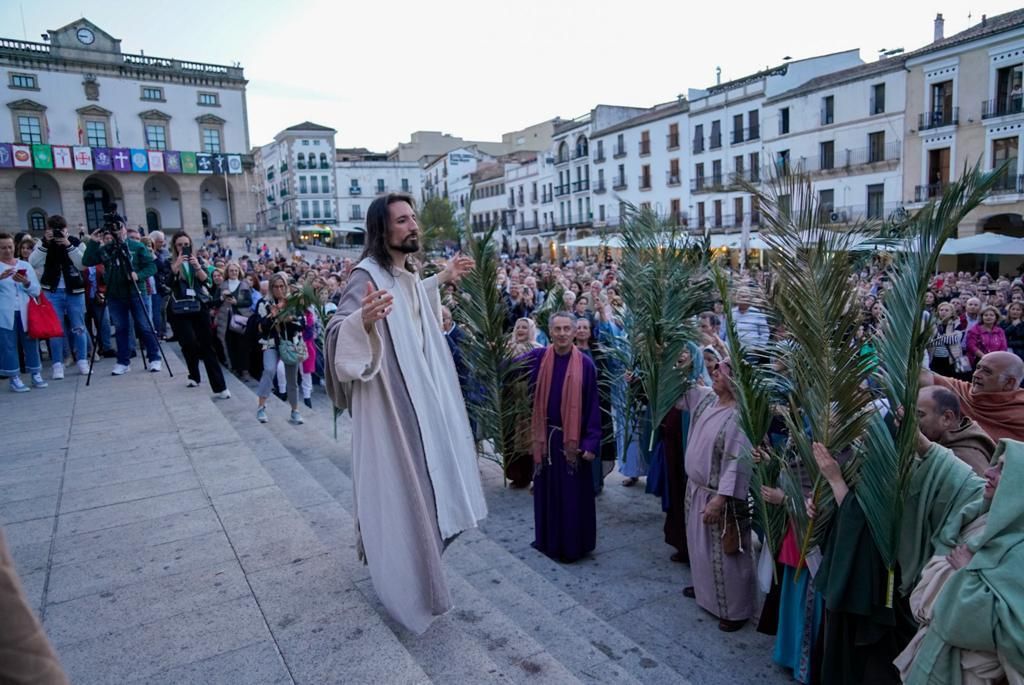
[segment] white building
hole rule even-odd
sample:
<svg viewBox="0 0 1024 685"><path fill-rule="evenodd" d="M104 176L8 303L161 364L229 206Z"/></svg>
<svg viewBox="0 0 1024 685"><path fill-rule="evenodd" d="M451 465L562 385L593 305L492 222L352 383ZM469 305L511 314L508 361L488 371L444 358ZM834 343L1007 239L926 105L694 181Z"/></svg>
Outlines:
<svg viewBox="0 0 1024 685"><path fill-rule="evenodd" d="M510 211L509 241L516 251L527 252L530 248L529 236L538 234L553 227L554 218L552 208L551 186L554 175L554 165L546 153L540 153L530 157L525 157L516 162L510 162L505 165L505 181Z"/></svg>
<svg viewBox="0 0 1024 685"><path fill-rule="evenodd" d="M339 223L338 231L350 234L352 244L361 244L365 226L366 212L370 204L376 197L389 193L406 193L417 199L421 196L423 171L417 162L388 160L388 154L379 154L360 149L340 149L336 150L335 181L338 195Z"/></svg>
<svg viewBox="0 0 1024 685"><path fill-rule="evenodd" d="M687 209L691 225L710 230L747 229L758 224L759 212L756 200L738 185L741 180L759 182L765 162L762 134L768 126L779 128L781 112L764 108L764 100L790 90L818 76L861 64L856 50L794 61L706 89L689 91L689 130L692 159L690 173L690 205Z"/></svg>
<svg viewBox="0 0 1024 685"><path fill-rule="evenodd" d="M256 175L261 187L259 195L259 217L262 225L273 226L292 231L318 225L332 226L337 224L339 215L334 172L335 147L334 142L336 131L329 127L306 121L288 128L277 134L272 142L255 150Z"/></svg>
<svg viewBox="0 0 1024 685"><path fill-rule="evenodd" d="M130 224L171 231L183 228L200 233L203 228L230 230L253 223L256 205L250 194L246 84L242 68L121 52L121 42L84 18L47 33L43 43L0 38L0 87L5 89L9 117L0 117L0 221L11 228L41 230L48 215L61 213L72 227L83 225L94 229L103 223L104 206L113 202Z"/></svg>
<svg viewBox="0 0 1024 685"><path fill-rule="evenodd" d="M591 162L593 176L590 183L593 200L594 228L613 228L619 225L626 202L640 209L650 209L680 225L685 224L689 192L688 185L689 150L687 146L688 103L684 98L656 106L639 115L592 133L591 142Z"/></svg>
<svg viewBox="0 0 1024 685"><path fill-rule="evenodd" d="M902 157L906 80L903 56L897 56L815 77L795 88L766 99L762 105L765 117L779 122L762 130L766 161L781 169L803 170L812 178L824 220L834 223L847 223L862 219L885 219L902 206Z"/></svg>

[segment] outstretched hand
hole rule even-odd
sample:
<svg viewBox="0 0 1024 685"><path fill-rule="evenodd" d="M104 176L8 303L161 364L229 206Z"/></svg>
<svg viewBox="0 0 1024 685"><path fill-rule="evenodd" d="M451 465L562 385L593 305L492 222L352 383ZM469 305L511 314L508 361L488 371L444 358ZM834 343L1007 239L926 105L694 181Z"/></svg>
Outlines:
<svg viewBox="0 0 1024 685"><path fill-rule="evenodd" d="M475 261L470 257L458 252L449 259L445 269L440 273L440 280L444 283L457 283L467 273L475 267Z"/></svg>
<svg viewBox="0 0 1024 685"><path fill-rule="evenodd" d="M391 312L393 301L393 296L385 290L375 290L372 282L367 282L366 293L362 301L362 306L361 315L364 328L369 331L376 321L386 318Z"/></svg>

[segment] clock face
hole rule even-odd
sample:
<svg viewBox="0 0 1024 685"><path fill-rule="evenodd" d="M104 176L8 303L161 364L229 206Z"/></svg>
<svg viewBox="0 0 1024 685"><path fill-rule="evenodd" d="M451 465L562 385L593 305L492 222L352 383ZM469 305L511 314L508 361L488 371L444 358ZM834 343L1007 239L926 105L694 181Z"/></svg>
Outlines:
<svg viewBox="0 0 1024 685"><path fill-rule="evenodd" d="M81 28L77 30L76 35L77 39L82 43L86 45L89 45L93 43L95 39L95 36L92 30L88 28Z"/></svg>

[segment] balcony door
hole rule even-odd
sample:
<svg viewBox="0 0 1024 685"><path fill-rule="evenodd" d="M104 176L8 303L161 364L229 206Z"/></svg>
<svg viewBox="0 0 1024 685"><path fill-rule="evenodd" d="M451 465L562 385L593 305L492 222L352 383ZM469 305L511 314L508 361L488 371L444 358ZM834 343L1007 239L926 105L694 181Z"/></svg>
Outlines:
<svg viewBox="0 0 1024 685"><path fill-rule="evenodd" d="M945 148L933 149L928 151L928 186L937 188L941 193L941 188L949 183L950 155L950 148Z"/></svg>
<svg viewBox="0 0 1024 685"><path fill-rule="evenodd" d="M937 125L947 123L950 119L952 115L953 105L953 83L951 80L933 84L931 85L931 106L930 110L932 114L933 123Z"/></svg>
<svg viewBox="0 0 1024 685"><path fill-rule="evenodd" d="M1019 140L1017 136L992 140L992 170L998 169L1005 164L1005 168L996 185L997 190L1014 190L1016 183Z"/></svg>

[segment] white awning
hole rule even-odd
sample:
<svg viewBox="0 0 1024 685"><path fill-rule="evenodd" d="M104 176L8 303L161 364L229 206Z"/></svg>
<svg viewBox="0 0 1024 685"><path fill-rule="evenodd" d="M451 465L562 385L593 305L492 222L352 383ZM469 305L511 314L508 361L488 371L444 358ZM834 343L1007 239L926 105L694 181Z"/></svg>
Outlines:
<svg viewBox="0 0 1024 685"><path fill-rule="evenodd" d="M970 237L948 240L941 251L942 255L980 254L997 255L1024 255L1024 239L993 233L981 233Z"/></svg>

